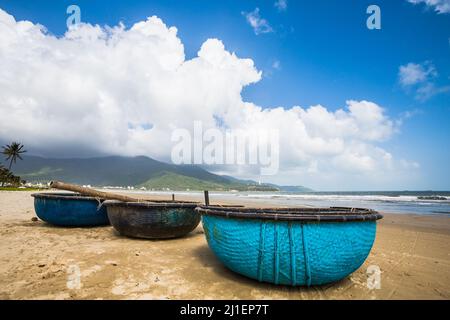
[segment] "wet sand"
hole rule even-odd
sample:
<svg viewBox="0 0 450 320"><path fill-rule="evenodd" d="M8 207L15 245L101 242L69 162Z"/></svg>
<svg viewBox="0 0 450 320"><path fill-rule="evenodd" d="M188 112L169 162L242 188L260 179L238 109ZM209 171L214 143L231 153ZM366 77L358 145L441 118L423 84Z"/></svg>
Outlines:
<svg viewBox="0 0 450 320"><path fill-rule="evenodd" d="M236 274L225 268L208 248L201 225L187 237L180 239L157 241L131 239L118 235L112 227L78 228L66 228L54 227L42 221L31 221L35 216L31 192L13 192L1 191L0 199L0 299L450 299L450 216L430 216L387 214L378 224L377 236L372 252L362 267L347 278L337 283L312 288L278 286L261 283ZM367 286L367 268L371 265L377 265L381 270L381 288L370 290ZM81 274L80 282L76 281L75 274ZM192 200L185 196L176 199Z"/></svg>

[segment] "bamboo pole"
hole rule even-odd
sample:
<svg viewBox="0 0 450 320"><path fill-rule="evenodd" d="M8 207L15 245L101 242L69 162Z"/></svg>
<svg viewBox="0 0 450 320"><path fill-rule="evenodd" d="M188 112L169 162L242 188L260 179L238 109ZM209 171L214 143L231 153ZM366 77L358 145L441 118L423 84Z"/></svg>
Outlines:
<svg viewBox="0 0 450 320"><path fill-rule="evenodd" d="M125 202L144 202L149 200L140 199L118 194L107 192L103 192L73 184L66 183L58 181L52 181L49 186L52 188L63 190L71 191L79 193L83 195L110 200L117 200Z"/></svg>
<svg viewBox="0 0 450 320"><path fill-rule="evenodd" d="M207 190L204 191L205 205L208 206L209 206L209 191Z"/></svg>

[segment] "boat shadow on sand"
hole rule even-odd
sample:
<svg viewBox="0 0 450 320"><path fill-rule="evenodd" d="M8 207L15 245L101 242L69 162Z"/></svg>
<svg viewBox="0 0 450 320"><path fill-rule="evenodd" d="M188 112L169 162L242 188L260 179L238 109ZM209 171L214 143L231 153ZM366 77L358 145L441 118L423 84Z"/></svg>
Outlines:
<svg viewBox="0 0 450 320"><path fill-rule="evenodd" d="M107 232L109 237L124 240L148 242L161 242L177 240L177 239L151 239L137 238L126 236L121 234L115 229L111 225L95 226L59 226L51 224L41 220L34 221L28 220L22 220L24 221L13 223L6 224L10 227L25 227L38 228L47 232L52 232L56 234L67 233L68 230L75 231L86 232L86 230L92 231L99 230ZM203 236L203 231L199 230L195 230L178 239L183 239L184 240L196 237Z"/></svg>
<svg viewBox="0 0 450 320"><path fill-rule="evenodd" d="M60 226L49 223L39 219L39 220L35 221L27 220L23 220L19 222L8 224L11 226L19 226L37 228L43 228L51 230L59 230L63 231L68 229L71 230L75 230L79 229L81 231L84 229L92 230L97 229L106 230L104 229L110 228L112 229L111 225L91 226Z"/></svg>
<svg viewBox="0 0 450 320"><path fill-rule="evenodd" d="M180 240L186 240L192 238L197 237L202 234L195 230L187 234L182 237L171 238L159 239L141 238L137 237L133 237L120 234L117 230L112 227L111 228L111 234L115 237L122 239L126 239L134 241L149 242L153 242L151 243L158 242L170 242Z"/></svg>

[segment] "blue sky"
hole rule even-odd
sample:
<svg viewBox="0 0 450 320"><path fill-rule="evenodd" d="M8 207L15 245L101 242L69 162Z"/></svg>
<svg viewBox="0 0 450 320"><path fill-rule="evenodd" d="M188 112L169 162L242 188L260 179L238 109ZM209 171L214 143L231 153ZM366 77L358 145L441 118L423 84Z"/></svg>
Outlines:
<svg viewBox="0 0 450 320"><path fill-rule="evenodd" d="M188 59L195 57L203 42L209 38L217 38L223 41L226 49L241 58L252 58L257 69L264 73L260 82L244 87L242 94L244 101L250 101L265 108L322 105L333 111L344 107L347 99L372 101L383 107L391 119L403 123L389 139L380 143L384 149L397 156L420 164L420 173L418 178L403 188L414 189L450 189L449 149L450 126L450 13L440 13L424 4L412 4L405 0L389 1L345 1L341 0L305 1L288 0L286 8L281 10L274 5L274 1L209 1L205 0L187 1L162 0L142 1L46 1L0 0L0 7L18 20L27 20L44 25L50 33L61 36L66 32L67 5L76 4L81 8L81 21L94 24L115 26L120 20L128 27L153 15L159 16L168 26L176 26ZM366 7L376 3L381 9L381 30L369 30L366 26ZM398 69L411 63L426 77L409 84L402 83ZM257 7L259 18L265 20L269 29L258 34L247 21L246 14L254 13ZM431 94L419 96L420 88L432 84ZM394 184L393 188L401 188L402 184Z"/></svg>

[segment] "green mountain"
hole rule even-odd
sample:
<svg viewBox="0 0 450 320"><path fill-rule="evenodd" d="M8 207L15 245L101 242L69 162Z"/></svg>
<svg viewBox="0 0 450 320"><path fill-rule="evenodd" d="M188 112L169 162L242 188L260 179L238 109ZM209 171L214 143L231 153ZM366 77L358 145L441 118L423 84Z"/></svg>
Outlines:
<svg viewBox="0 0 450 320"><path fill-rule="evenodd" d="M203 180L188 176L178 174L171 172L162 172L160 176L154 177L139 185L138 187L144 187L148 189L163 189L168 188L172 190L188 190L222 190L227 189L230 187L225 188L224 184Z"/></svg>
<svg viewBox="0 0 450 320"><path fill-rule="evenodd" d="M175 165L161 162L145 156L131 157L110 156L106 157L54 159L34 156L23 156L24 160L16 163L13 167L13 172L29 182L48 182L52 180L57 180L84 185L103 186L125 186L144 187L148 189L195 190L228 190L251 191L279 191L283 188L272 184L260 184L251 180L240 180L233 177L217 175L195 165Z"/></svg>

